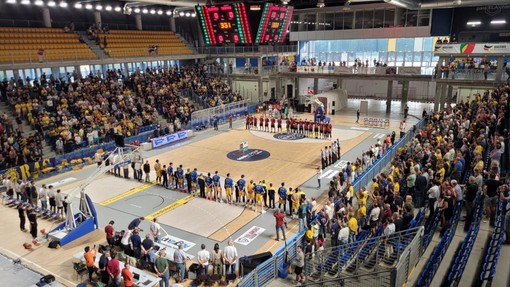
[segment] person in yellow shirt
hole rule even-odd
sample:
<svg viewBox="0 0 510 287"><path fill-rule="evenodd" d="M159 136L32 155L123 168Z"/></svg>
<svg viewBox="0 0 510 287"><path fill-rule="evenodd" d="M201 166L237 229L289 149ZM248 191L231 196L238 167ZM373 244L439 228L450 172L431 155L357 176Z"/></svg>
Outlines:
<svg viewBox="0 0 510 287"><path fill-rule="evenodd" d="M445 170L444 165L441 161L440 163L439 161L438 166L439 169L436 175L437 180L441 183L444 181L445 174Z"/></svg>
<svg viewBox="0 0 510 287"><path fill-rule="evenodd" d="M250 180L250 182L247 187L247 205L249 206L254 204L255 193L254 189L255 185L253 181L254 180Z"/></svg>
<svg viewBox="0 0 510 287"><path fill-rule="evenodd" d="M372 180L373 182L371 188L371 192L373 192L378 191L379 187L379 185L376 178L373 178Z"/></svg>
<svg viewBox="0 0 510 287"><path fill-rule="evenodd" d="M395 194L400 194L400 187L399 180L400 182L399 178L395 178L394 186L394 190Z"/></svg>
<svg viewBox="0 0 510 287"><path fill-rule="evenodd" d="M355 241L358 233L358 223L353 213L349 213L348 219L349 235L349 243L351 243Z"/></svg>
<svg viewBox="0 0 510 287"><path fill-rule="evenodd" d="M359 205L358 212L357 210L358 225L362 227L365 226L366 220L366 215L367 209L366 211L366 206L365 202L360 202Z"/></svg>

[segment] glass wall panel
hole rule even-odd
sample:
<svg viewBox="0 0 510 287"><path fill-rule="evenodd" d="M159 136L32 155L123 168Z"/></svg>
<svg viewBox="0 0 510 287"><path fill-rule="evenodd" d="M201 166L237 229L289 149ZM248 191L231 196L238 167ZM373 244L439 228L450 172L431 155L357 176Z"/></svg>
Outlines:
<svg viewBox="0 0 510 287"><path fill-rule="evenodd" d="M354 22L355 27L353 28L358 29L362 29L363 27L363 11L361 10L357 10L359 11L354 11L355 23Z"/></svg>
<svg viewBox="0 0 510 287"><path fill-rule="evenodd" d="M327 13L325 14L324 23L324 30L333 30L335 22L335 14L333 13Z"/></svg>
<svg viewBox="0 0 510 287"><path fill-rule="evenodd" d="M363 13L363 28L366 29L374 28L374 10L364 10Z"/></svg>
<svg viewBox="0 0 510 287"><path fill-rule="evenodd" d="M13 70L7 70L6 69L5 74L6 79L11 80L14 76Z"/></svg>
<svg viewBox="0 0 510 287"><path fill-rule="evenodd" d="M340 12L336 13L332 13L334 16L334 30L342 30L344 26L344 14L343 12Z"/></svg>
<svg viewBox="0 0 510 287"><path fill-rule="evenodd" d="M405 63L405 66L412 66L413 58L413 52L411 51L405 51L405 55L404 59Z"/></svg>
<svg viewBox="0 0 510 287"><path fill-rule="evenodd" d="M388 28L389 27L394 27L395 17L395 8L384 9L384 27Z"/></svg>
<svg viewBox="0 0 510 287"><path fill-rule="evenodd" d="M299 15L297 14L295 14L292 16L291 25L289 26L289 30L292 31L299 31L298 29Z"/></svg>
<svg viewBox="0 0 510 287"><path fill-rule="evenodd" d="M380 9L376 9L374 12L374 22L373 27L376 28L383 28L384 24L384 10Z"/></svg>
<svg viewBox="0 0 510 287"><path fill-rule="evenodd" d="M317 21L316 25L317 25L315 30L319 31L320 30L324 30L325 13L318 13L317 16Z"/></svg>
<svg viewBox="0 0 510 287"><path fill-rule="evenodd" d="M305 31L315 31L316 20L316 13L305 14Z"/></svg>
<svg viewBox="0 0 510 287"><path fill-rule="evenodd" d="M430 16L431 10L418 10L418 21L417 25L420 26L428 26L430 21Z"/></svg>
<svg viewBox="0 0 510 287"><path fill-rule="evenodd" d="M406 27L412 27L417 26L418 16L418 10L407 10L406 17Z"/></svg>
<svg viewBox="0 0 510 287"><path fill-rule="evenodd" d="M346 12L342 15L344 15L343 20L343 25L344 29L351 29L355 28L353 26L354 13L352 12Z"/></svg>

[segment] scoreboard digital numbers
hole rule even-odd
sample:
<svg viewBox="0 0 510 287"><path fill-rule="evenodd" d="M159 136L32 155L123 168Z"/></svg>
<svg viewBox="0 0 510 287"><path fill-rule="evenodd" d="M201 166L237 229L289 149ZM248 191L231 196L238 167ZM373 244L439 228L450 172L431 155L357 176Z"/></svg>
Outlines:
<svg viewBox="0 0 510 287"><path fill-rule="evenodd" d="M231 44L242 45L278 43L284 42L287 31L292 17L293 7L268 3L237 3L233 4L217 5L195 6L198 20L201 27L206 45L220 45Z"/></svg>
<svg viewBox="0 0 510 287"><path fill-rule="evenodd" d="M276 43L284 42L287 31L290 23L293 10L293 6L287 6L274 4L270 3L266 3L262 15L259 26L255 42L259 44Z"/></svg>
<svg viewBox="0 0 510 287"><path fill-rule="evenodd" d="M202 31L204 35L204 40L207 45L218 45L231 43L238 44L252 44L252 39L244 3L236 3L238 4L233 4L209 6L196 6L196 10Z"/></svg>

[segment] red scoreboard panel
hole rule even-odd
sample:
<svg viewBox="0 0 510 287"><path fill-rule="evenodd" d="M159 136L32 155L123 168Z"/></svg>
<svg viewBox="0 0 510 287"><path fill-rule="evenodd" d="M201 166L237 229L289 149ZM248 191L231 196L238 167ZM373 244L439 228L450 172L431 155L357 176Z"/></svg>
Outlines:
<svg viewBox="0 0 510 287"><path fill-rule="evenodd" d="M275 43L279 43L284 42L292 16L293 10L292 6L279 5L270 3L266 3L264 8L260 22L258 31L256 37L255 43L260 44Z"/></svg>
<svg viewBox="0 0 510 287"><path fill-rule="evenodd" d="M208 45L219 45L232 43L237 44L253 44L247 13L246 13L245 3L237 3L235 4L218 5L208 6L196 6L196 10L198 18L204 37L205 43Z"/></svg>

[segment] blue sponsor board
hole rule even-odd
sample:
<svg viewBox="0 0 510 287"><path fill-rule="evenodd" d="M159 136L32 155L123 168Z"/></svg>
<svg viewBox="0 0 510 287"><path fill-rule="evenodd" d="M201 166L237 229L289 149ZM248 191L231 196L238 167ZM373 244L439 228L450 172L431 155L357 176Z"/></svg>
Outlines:
<svg viewBox="0 0 510 287"><path fill-rule="evenodd" d="M269 157L270 153L264 150L256 149L249 149L246 151L238 150L228 153L227 156L229 159L237 161L257 161L265 159Z"/></svg>
<svg viewBox="0 0 510 287"><path fill-rule="evenodd" d="M282 132L284 133L279 133L274 135L274 138L280 140L299 140L304 138L306 137L302 134L298 133L292 133Z"/></svg>
<svg viewBox="0 0 510 287"><path fill-rule="evenodd" d="M179 132L171 134L156 138L152 139L152 144L153 148L161 147L180 140L188 138L187 131L179 131Z"/></svg>

